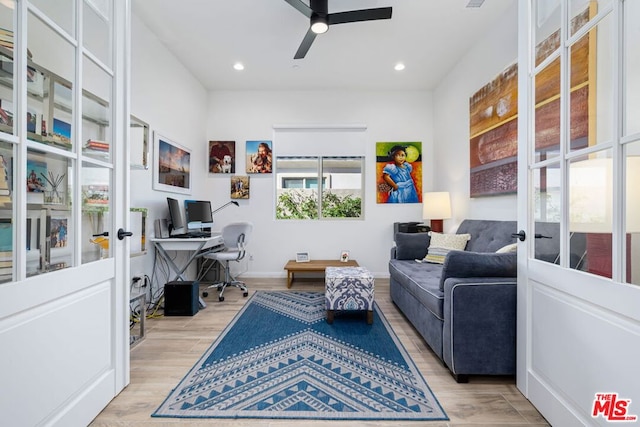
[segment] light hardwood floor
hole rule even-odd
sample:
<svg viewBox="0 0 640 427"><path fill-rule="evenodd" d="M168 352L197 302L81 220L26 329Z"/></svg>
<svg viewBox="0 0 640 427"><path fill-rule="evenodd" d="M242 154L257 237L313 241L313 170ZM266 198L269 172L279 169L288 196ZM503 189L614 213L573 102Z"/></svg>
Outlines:
<svg viewBox="0 0 640 427"><path fill-rule="evenodd" d="M91 427L119 426L124 427L138 427L142 426L165 427L177 425L194 427L215 425L224 427L273 426L284 427L315 426L410 426L425 425L436 427L474 426L493 427L549 426L547 422L518 390L512 377L471 377L468 384L457 384L448 371L390 300L388 279L376 279L375 299L387 319L418 367L450 419L448 422L437 421L431 422L375 421L366 422L250 419L243 420L150 418L150 414L155 410L247 301L238 289L230 289L225 292L225 302L217 302L217 293L211 293L206 300L209 306L192 317L163 317L147 320L147 337L131 350L131 382L92 422ZM286 290L286 278L280 279L246 279L251 294L256 290ZM322 290L325 286L320 278L294 282L291 290ZM264 329L269 325L255 325Z"/></svg>

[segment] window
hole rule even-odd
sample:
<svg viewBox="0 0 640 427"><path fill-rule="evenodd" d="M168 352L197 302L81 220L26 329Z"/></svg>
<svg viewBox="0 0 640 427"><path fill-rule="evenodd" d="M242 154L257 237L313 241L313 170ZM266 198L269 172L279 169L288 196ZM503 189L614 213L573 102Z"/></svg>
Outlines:
<svg viewBox="0 0 640 427"><path fill-rule="evenodd" d="M363 170L364 158L359 156L322 157L312 156L282 156L276 158L276 200L276 219L315 219L362 218L363 197L362 193L363 185ZM320 181L323 187L317 186Z"/></svg>

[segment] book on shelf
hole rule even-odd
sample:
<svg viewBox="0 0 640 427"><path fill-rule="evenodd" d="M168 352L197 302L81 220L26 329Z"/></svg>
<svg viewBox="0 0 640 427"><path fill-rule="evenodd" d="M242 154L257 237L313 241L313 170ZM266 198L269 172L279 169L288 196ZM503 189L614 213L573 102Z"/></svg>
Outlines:
<svg viewBox="0 0 640 427"><path fill-rule="evenodd" d="M90 139L85 143L85 148L100 151L109 151L110 146L108 142L96 140L92 140Z"/></svg>

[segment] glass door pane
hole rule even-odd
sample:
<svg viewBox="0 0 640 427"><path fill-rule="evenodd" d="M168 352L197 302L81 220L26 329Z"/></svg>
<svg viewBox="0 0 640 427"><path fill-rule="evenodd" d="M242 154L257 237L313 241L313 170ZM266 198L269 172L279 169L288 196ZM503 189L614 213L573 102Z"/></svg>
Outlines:
<svg viewBox="0 0 640 427"><path fill-rule="evenodd" d="M111 158L112 135L111 120L111 113L112 77L85 55L83 63L83 87L82 114L82 143L83 155L96 159L109 162Z"/></svg>
<svg viewBox="0 0 640 427"><path fill-rule="evenodd" d="M0 132L5 132L10 134L14 134L13 118L14 108L14 89L15 85L14 78L15 74L14 69L13 55L14 43L14 33L13 22L15 7L16 7L14 0L0 2Z"/></svg>
<svg viewBox="0 0 640 427"><path fill-rule="evenodd" d="M111 227L110 205L111 195L112 169L104 167L84 161L82 171L82 238L81 242L82 256L82 264L110 257L113 253L110 249L110 240L114 237L107 234Z"/></svg>
<svg viewBox="0 0 640 427"><path fill-rule="evenodd" d="M71 151L73 147L73 140L75 132L72 125L74 108L73 97L73 84L75 72L75 48L54 30L46 25L31 13L28 17L28 34L29 46L33 54L30 65L35 69L33 81L28 83L28 108L36 117L28 135L31 139Z"/></svg>
<svg viewBox="0 0 640 427"><path fill-rule="evenodd" d="M56 154L31 150L28 153L26 168L27 174L27 232L30 236L28 240L27 272L28 276L75 266L73 248L77 230L73 222L71 190L71 185L73 174L72 160Z"/></svg>
<svg viewBox="0 0 640 427"><path fill-rule="evenodd" d="M624 2L624 21L623 44L624 95L623 134L626 136L640 133L640 96L640 50L638 47L638 40L640 40L640 1L628 0Z"/></svg>
<svg viewBox="0 0 640 427"><path fill-rule="evenodd" d="M0 283L8 282L14 279L13 275L15 258L14 257L14 249L15 245L13 236L15 227L14 221L12 197L13 193L13 180L10 167L13 159L13 146L5 142L0 142Z"/></svg>

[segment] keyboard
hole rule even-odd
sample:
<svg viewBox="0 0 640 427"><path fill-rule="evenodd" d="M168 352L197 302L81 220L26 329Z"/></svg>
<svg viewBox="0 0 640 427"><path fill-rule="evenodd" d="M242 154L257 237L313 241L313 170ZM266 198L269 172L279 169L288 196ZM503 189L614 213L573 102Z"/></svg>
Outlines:
<svg viewBox="0 0 640 427"><path fill-rule="evenodd" d="M169 237L172 238L184 238L186 239L191 238L206 238L211 237L211 234L207 232L187 232L189 233L178 234L174 234Z"/></svg>

